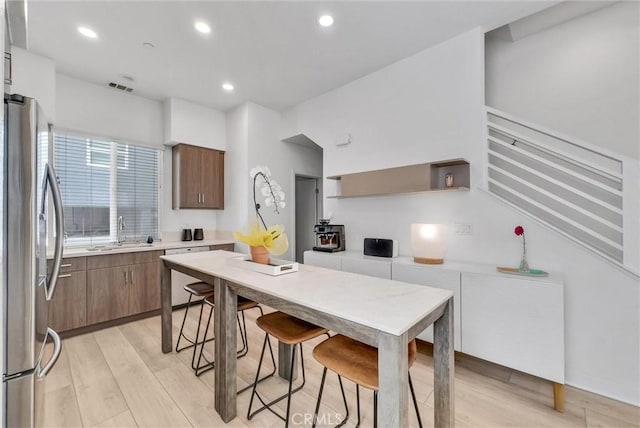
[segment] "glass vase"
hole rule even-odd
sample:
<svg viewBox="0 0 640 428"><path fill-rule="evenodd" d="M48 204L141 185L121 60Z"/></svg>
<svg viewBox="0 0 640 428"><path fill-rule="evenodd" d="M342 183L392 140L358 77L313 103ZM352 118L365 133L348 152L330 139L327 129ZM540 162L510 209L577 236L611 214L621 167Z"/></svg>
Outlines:
<svg viewBox="0 0 640 428"><path fill-rule="evenodd" d="M524 240L523 241L523 248L521 261L519 266L519 270L522 271L529 271L529 266L526 257L526 244Z"/></svg>

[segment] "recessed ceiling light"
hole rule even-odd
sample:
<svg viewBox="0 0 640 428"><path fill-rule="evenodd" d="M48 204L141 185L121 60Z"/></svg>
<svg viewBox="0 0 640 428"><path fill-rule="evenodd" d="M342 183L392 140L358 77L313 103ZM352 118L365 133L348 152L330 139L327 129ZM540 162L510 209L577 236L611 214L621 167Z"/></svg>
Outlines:
<svg viewBox="0 0 640 428"><path fill-rule="evenodd" d="M97 33L91 29L85 26L79 26L77 29L78 32L86 37L94 39L98 37Z"/></svg>
<svg viewBox="0 0 640 428"><path fill-rule="evenodd" d="M234 88L233 84L229 83L223 83L222 86L223 89L228 92L232 92L234 89Z"/></svg>
<svg viewBox="0 0 640 428"><path fill-rule="evenodd" d="M209 25L204 22L200 21L196 21L194 25L195 29L200 32L204 34L207 34L211 32L211 29Z"/></svg>
<svg viewBox="0 0 640 428"><path fill-rule="evenodd" d="M333 25L334 21L333 17L330 15L322 15L318 20L318 22L321 26L326 27Z"/></svg>

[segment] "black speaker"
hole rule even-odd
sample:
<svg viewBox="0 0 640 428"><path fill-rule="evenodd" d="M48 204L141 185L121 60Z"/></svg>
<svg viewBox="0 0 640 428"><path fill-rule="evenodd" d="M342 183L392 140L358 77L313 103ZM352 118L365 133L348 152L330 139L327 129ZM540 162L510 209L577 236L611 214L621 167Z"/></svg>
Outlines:
<svg viewBox="0 0 640 428"><path fill-rule="evenodd" d="M364 238L364 255L382 257L396 257L398 253L397 246L397 241L389 239L369 238Z"/></svg>

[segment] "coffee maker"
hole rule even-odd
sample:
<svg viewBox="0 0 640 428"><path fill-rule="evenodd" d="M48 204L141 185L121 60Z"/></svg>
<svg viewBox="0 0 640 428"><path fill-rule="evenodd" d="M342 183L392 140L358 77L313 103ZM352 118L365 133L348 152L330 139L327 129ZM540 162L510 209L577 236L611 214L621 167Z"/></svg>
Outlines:
<svg viewBox="0 0 640 428"><path fill-rule="evenodd" d="M345 230L344 225L332 225L328 224L328 220L320 220L320 224L314 226L314 231L316 235L316 244L313 248L314 251L331 252L345 251Z"/></svg>

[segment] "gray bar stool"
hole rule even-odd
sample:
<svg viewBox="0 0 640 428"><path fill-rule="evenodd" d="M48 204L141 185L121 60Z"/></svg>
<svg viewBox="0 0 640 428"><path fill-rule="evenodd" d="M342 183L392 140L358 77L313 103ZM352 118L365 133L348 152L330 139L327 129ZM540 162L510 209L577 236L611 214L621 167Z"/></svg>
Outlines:
<svg viewBox="0 0 640 428"><path fill-rule="evenodd" d="M345 407L346 417L337 427L343 426L348 420L349 415L347 402L342 382L342 377L350 380L356 384L357 410L357 417L356 428L360 423L360 403L359 390L360 386L373 390L374 408L374 427L377 427L377 394L379 386L378 381L378 349L342 335L335 335L316 346L313 351L313 356L324 368L312 426L316 425L327 369L337 374ZM417 345L415 339L408 343L408 368L412 366L417 357ZM409 372L408 379L411 394L420 428L422 428L422 424L414 389Z"/></svg>
<svg viewBox="0 0 640 428"><path fill-rule="evenodd" d="M301 389L305 383L305 373L302 343L324 334L329 335L327 329L315 325L281 312L276 312L261 316L257 319L256 323L265 333L265 337L253 387L247 414L247 419L250 420L258 413L266 409L281 419L285 422L285 427L288 427L291 401L291 395ZM289 377L288 392L266 404L263 399L256 390L257 384L263 379L259 379L263 358L268 343L270 351L272 350L269 338L271 336L283 343L294 347L291 357L291 362ZM297 344L300 351L300 357L302 372L302 383L293 390L293 373L295 365L296 346ZM282 416L270 407L287 397L286 415ZM252 412L252 408L254 397L258 399L263 406Z"/></svg>
<svg viewBox="0 0 640 428"><path fill-rule="evenodd" d="M192 303L193 298L201 298L197 303L202 304L205 297L213 294L214 290L213 285L203 282L196 282L184 286L184 290L189 293L189 297L176 344L176 352L180 352L183 350L196 347L198 333L200 329L203 310L202 305L200 311L200 316L196 333L196 338L192 339L185 335L184 330L185 323ZM183 338L185 340L190 344L186 346L180 347L180 343ZM194 361L192 356L192 366ZM194 356L195 354L195 349L194 350Z"/></svg>
<svg viewBox="0 0 640 428"><path fill-rule="evenodd" d="M215 308L215 302L213 294L204 298L203 307L205 303L210 306L209 316L205 327L202 341L197 343L202 343L196 364L195 361L195 347L194 350L194 358L192 358L192 367L197 377L209 370L215 368L215 361L208 361L203 354L205 343L215 339L215 336L207 340L207 335L211 321L212 315ZM243 357L248 353L249 347L247 335L245 315L244 311L256 308L260 311L261 315L264 314L262 308L257 302L238 296L237 299L237 321L243 348L237 351L237 358ZM275 359L271 351L271 357L275 367ZM199 327L196 338L198 342L199 332ZM275 369L268 377L275 373ZM242 316L242 323L239 314Z"/></svg>

